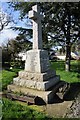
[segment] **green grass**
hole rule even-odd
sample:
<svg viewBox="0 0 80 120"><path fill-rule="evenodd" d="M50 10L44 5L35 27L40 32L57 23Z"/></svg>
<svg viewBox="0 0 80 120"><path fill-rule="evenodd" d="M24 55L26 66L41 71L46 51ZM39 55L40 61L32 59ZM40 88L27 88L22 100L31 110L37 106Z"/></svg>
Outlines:
<svg viewBox="0 0 80 120"><path fill-rule="evenodd" d="M71 71L70 72L66 72L65 69L65 62L63 61L59 61L55 62L51 62L51 68L55 70L56 70L57 75L60 75L61 80L63 80L70 83L80 82L80 73L79 75L80 67L80 61L71 61Z"/></svg>
<svg viewBox="0 0 80 120"><path fill-rule="evenodd" d="M65 69L65 63L66 62L62 61L51 62L51 68L55 70L56 70L57 75L60 75L61 80L63 80L70 83L80 82L80 73L79 75L80 67L80 61L78 61L74 60L76 61L71 61L71 71L70 72L66 72ZM20 69L19 69L14 69L10 70L3 70L2 72L2 76L0 72L0 91L1 89L1 81L2 83L2 90L4 90L8 87L6 86L11 83L13 79L13 77L16 77L19 70L20 72Z"/></svg>
<svg viewBox="0 0 80 120"><path fill-rule="evenodd" d="M27 119L32 120L38 120L36 119L43 120L41 119L45 120L44 119L46 120L50 118L48 117L42 113L41 113L29 108L28 106L23 106L15 101L16 102L6 99L5 97L3 100L3 107L2 105L3 110L2 113L3 111L3 116L2 120L6 120L7 119L11 120L15 118L15 119L22 120L29 120Z"/></svg>
<svg viewBox="0 0 80 120"><path fill-rule="evenodd" d="M26 105L27 106L24 106L20 104L15 101L16 102L6 99L5 97L3 100L3 106L0 102L0 108L2 105L3 111L3 120L7 120L9 119L11 120L15 118L21 120L29 119L32 120L38 120L36 119L41 120L41 119L45 120L43 119L47 120L48 118L48 120L52 118L49 118L45 115L40 112L39 112L36 110L34 110L30 108ZM73 83L80 82L79 77L80 79L79 70L80 62L75 61L71 61L71 71L69 72L67 72L63 69L65 69L65 65L64 61L59 61L55 62L51 62L51 68L56 70L56 72L59 76L60 74L61 80L64 80L68 82ZM2 79L2 90L6 90L7 86L7 85L11 83L13 79L13 77L16 77L17 76L17 72L21 70L19 69L15 69L11 70L3 70L1 75L1 72L0 75L0 84Z"/></svg>
<svg viewBox="0 0 80 120"><path fill-rule="evenodd" d="M46 115L42 113L37 111L38 110L34 110L28 107L26 103L26 106L21 105L15 101L16 102L6 99L7 98L3 98L3 104L0 103L0 110L2 105L2 114L3 116L2 120L6 120L10 119L10 120L14 119L18 119L21 120L19 119L23 120L21 119L28 120L26 119L33 120L37 120L37 119L41 120L44 119L42 120L46 119L44 120L50 119L52 119L46 116ZM7 89L7 85L11 83L13 79L13 77L16 77L17 76L17 72L21 70L19 69L15 69L11 70L3 70L2 72L2 76L1 74L2 78L1 76L2 80L2 89L3 91ZM0 81L1 83L1 79Z"/></svg>
<svg viewBox="0 0 80 120"><path fill-rule="evenodd" d="M3 102L2 109L3 107L2 111L3 109L2 114L2 120L65 120L63 119L68 120L73 120L73 118L53 118L52 116L52 118L42 113L35 110L31 109L27 106L24 106L19 103L18 104L15 100L15 102L7 99L5 98L4 97ZM76 117L75 120L77 120Z"/></svg>
<svg viewBox="0 0 80 120"><path fill-rule="evenodd" d="M16 72L6 71L8 70L3 70L2 73L2 90L6 89L8 84L10 84L14 76L15 77L16 76Z"/></svg>
<svg viewBox="0 0 80 120"><path fill-rule="evenodd" d="M0 78L1 78L3 79L0 79L0 84L2 81L2 90L6 90L7 86L7 85L11 83L13 79L13 77L16 77L17 76L17 72L21 69L15 69L11 70L3 70L2 73L2 77L1 76L0 74ZM0 88L0 90L1 90L1 89Z"/></svg>

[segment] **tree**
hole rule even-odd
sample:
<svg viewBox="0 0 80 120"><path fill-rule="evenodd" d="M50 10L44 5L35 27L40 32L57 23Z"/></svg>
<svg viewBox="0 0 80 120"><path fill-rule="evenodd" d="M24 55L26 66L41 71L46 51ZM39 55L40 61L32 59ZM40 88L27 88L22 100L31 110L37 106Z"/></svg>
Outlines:
<svg viewBox="0 0 80 120"><path fill-rule="evenodd" d="M8 51L8 45L6 44L7 45L2 45L1 49L2 47L2 66L5 66L5 62L6 64L7 62L6 67L8 67L10 66L9 62L10 63L11 56Z"/></svg>
<svg viewBox="0 0 80 120"><path fill-rule="evenodd" d="M61 44L61 45L66 47L66 60L65 64L66 62L65 67L66 71L69 71L70 70L70 66L71 52L71 47L75 41L80 39L80 16L79 12L80 12L79 6L80 8L80 3L51 3L47 4L43 3L42 8L44 9L42 9L45 16L44 20L47 32L48 32L48 35L50 35L54 41L60 42L58 43ZM54 33L54 37L53 35Z"/></svg>
<svg viewBox="0 0 80 120"><path fill-rule="evenodd" d="M29 3L29 2L26 2L26 3L23 2L23 3L21 3L19 2L19 3L15 3L14 1L13 3L12 2L8 4L14 8L14 10L16 10L16 11L19 10L20 12L19 20L23 20L23 19L26 19L26 23L27 23L28 14L27 13L29 12L29 10L31 10L32 6L38 3L33 2ZM27 28L23 28L23 27L12 27L13 30L19 30L20 34L19 34L19 37L20 37L24 35L26 36L27 39L25 40L28 41L29 40L29 38L32 38L32 29L30 28L28 30ZM51 43L49 42L49 45L48 45L48 36L47 36L48 35L45 28L43 27L44 28L42 32L43 32L43 47L44 47L44 49L47 49L49 51L50 47L52 46L52 43L54 43L51 41ZM27 36L29 37L27 38ZM31 48L31 45L30 48ZM30 21L31 22L31 21ZM27 24L26 24L27 25ZM44 25L43 25L44 26ZM30 26L29 26L30 27ZM27 33L27 34L26 34Z"/></svg>
<svg viewBox="0 0 80 120"><path fill-rule="evenodd" d="M32 38L32 29L30 29L19 27L11 27L12 29L16 31L17 29L19 32L19 33L15 40L16 40L16 41L20 46L20 51L26 51L32 48L32 42L29 41L30 38Z"/></svg>
<svg viewBox="0 0 80 120"><path fill-rule="evenodd" d="M58 3L50 2L45 4L45 2L42 3L38 3L39 4L40 4L41 8L41 13L44 14L43 29L43 33L46 35L45 40L47 44L48 41L47 39L49 35L54 42L58 42L61 45L66 47L66 56L65 69L66 71L70 71L70 67L71 51L71 47L75 41L80 39L80 8L79 10L80 6L80 2L78 3L74 2L76 3L64 3L66 2ZM23 19L26 15L26 13L30 10L32 5L36 3L13 3L13 8L14 6L15 10L20 10L21 14L21 19Z"/></svg>
<svg viewBox="0 0 80 120"><path fill-rule="evenodd" d="M17 55L20 50L20 46L16 40L12 39L8 40L9 41L5 44L7 45L2 45L2 56L3 64L6 62L11 63L9 62L14 61L17 56Z"/></svg>
<svg viewBox="0 0 80 120"><path fill-rule="evenodd" d="M0 9L0 33L11 21L11 17L5 13Z"/></svg>

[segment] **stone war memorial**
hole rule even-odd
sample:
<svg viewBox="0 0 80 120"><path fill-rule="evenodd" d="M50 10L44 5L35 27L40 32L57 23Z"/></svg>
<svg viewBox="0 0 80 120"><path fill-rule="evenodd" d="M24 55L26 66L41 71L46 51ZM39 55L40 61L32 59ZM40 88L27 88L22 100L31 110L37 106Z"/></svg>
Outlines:
<svg viewBox="0 0 80 120"><path fill-rule="evenodd" d="M24 70L19 72L18 77L14 78L12 84L8 85L8 91L15 92L20 92L24 94L25 95L32 96L36 96L41 99L46 103L50 103L54 98L54 95L56 88L55 86L57 85L58 87L61 83L60 82L60 76L58 75L56 75L56 71L50 69L50 65L49 61L48 52L45 50L43 50L42 43L42 28L41 21L43 20L43 16L40 13L40 6L38 5L34 5L31 11L29 11L29 18L32 19L33 25L33 49L28 51L27 51L26 55L25 68Z"/></svg>

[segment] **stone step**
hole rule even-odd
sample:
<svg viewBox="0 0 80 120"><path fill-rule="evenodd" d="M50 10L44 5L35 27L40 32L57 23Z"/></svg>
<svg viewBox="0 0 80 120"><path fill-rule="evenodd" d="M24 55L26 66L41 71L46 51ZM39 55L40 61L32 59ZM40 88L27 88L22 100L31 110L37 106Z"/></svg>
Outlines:
<svg viewBox="0 0 80 120"><path fill-rule="evenodd" d="M47 90L49 91L53 90L54 91L58 90L58 88L59 88L65 84L67 83L65 81L61 81L61 80L54 86L56 87L52 86Z"/></svg>
<svg viewBox="0 0 80 120"><path fill-rule="evenodd" d="M33 72L24 71L20 71L19 74L19 78L25 79L28 80L38 81L41 82L46 81L50 78L54 77L56 74L57 73L53 70L50 70L44 73L33 73L35 72L31 73Z"/></svg>
<svg viewBox="0 0 80 120"><path fill-rule="evenodd" d="M44 82L39 82L31 80L22 79L21 77L21 79L18 77L13 79L13 84L14 84L18 86L24 86L24 87L38 90L44 90L44 91L48 89L56 84L60 81L60 76L57 75L55 76L52 78L51 78L48 80Z"/></svg>
<svg viewBox="0 0 80 120"><path fill-rule="evenodd" d="M11 92L7 92L6 95L6 97L12 100L16 100L20 101L25 102L28 104L32 103L30 104L37 104L35 103L39 100L37 96L31 96L26 94L25 96L25 94L19 95L18 95L15 93Z"/></svg>
<svg viewBox="0 0 80 120"><path fill-rule="evenodd" d="M11 84L13 85L8 85L7 88L8 91L16 93L20 93L34 96L38 96L40 98L46 103L50 103L52 100L53 98L54 100L54 96L53 91L41 91L27 88L18 86Z"/></svg>
<svg viewBox="0 0 80 120"><path fill-rule="evenodd" d="M51 88L48 89L48 91L53 91L54 95L56 92L56 94L60 99L64 99L63 98L65 94L69 89L70 88L70 84L64 81L59 81L56 85L51 87Z"/></svg>

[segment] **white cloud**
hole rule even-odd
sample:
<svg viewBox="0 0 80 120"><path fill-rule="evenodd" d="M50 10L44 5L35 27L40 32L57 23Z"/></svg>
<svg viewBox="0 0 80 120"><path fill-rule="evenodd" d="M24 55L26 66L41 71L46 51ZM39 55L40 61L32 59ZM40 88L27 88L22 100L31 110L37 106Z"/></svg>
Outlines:
<svg viewBox="0 0 80 120"><path fill-rule="evenodd" d="M5 44L7 43L8 40L10 39L15 38L18 35L19 31L13 31L13 30L9 29L10 27L24 27L24 28L32 28L31 23L29 19L27 19L27 22L25 18L23 21L19 21L18 18L19 17L19 11L18 12L13 12L14 14L12 14L13 16L12 16L12 19L15 19L16 22L16 24L14 24L13 20L12 20L12 22L11 22L7 26L5 26L3 30L0 32L0 45ZM0 3L0 8L1 10L7 16L9 11L10 12L10 9L8 7L6 7L7 6L7 4L4 4L3 5ZM8 12L4 10L8 9ZM5 1L5 0L2 0L2 1ZM5 9L5 8L7 8ZM5 8L4 7L5 7ZM26 24L25 24L26 23Z"/></svg>
<svg viewBox="0 0 80 120"><path fill-rule="evenodd" d="M10 22L7 26L6 25L2 31L0 31L0 47L2 44L6 44L9 38L10 39L15 38L18 34L19 33L12 30L8 28L12 27L10 26L14 26L14 23L12 22ZM1 13L5 14L5 16L4 20L6 21L6 16L9 15L5 12L4 11L0 3L0 15Z"/></svg>
<svg viewBox="0 0 80 120"><path fill-rule="evenodd" d="M14 31L9 29L7 29L3 30L0 34L0 45L7 43L8 39L15 38L18 34L18 33Z"/></svg>

